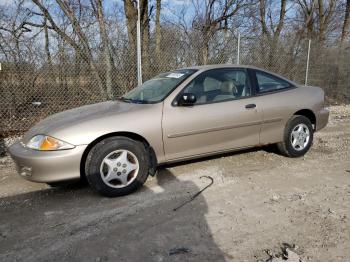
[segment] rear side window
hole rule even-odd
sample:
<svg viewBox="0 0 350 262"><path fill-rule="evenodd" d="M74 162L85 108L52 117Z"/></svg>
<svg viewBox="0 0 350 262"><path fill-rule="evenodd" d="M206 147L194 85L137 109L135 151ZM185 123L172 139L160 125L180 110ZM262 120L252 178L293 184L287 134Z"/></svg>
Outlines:
<svg viewBox="0 0 350 262"><path fill-rule="evenodd" d="M259 91L258 89L259 93L261 93L272 92L291 87L290 83L282 79L270 74L264 72L256 71L256 75Z"/></svg>

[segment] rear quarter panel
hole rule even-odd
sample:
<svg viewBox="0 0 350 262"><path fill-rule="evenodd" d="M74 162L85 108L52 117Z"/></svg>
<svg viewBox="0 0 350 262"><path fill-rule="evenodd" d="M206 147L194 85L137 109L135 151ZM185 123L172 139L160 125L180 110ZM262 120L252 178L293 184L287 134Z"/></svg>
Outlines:
<svg viewBox="0 0 350 262"><path fill-rule="evenodd" d="M257 105L262 106L263 116L263 123L261 127L260 138L260 144L267 144L280 142L283 140L283 136L286 125L289 120L294 114L300 110L305 109L311 110L316 115L316 122L319 112L324 108L324 92L321 88L315 87L311 87L297 86L296 88L269 94L261 95L257 97Z"/></svg>

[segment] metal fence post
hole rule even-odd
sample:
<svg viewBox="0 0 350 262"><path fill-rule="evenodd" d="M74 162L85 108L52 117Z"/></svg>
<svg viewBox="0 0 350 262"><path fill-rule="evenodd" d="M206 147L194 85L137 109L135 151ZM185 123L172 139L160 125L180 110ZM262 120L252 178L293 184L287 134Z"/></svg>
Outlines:
<svg viewBox="0 0 350 262"><path fill-rule="evenodd" d="M138 85L140 86L142 83L142 69L141 50L141 34L140 15L140 1L142 0L138 0L137 3L138 16L137 25L137 71Z"/></svg>
<svg viewBox="0 0 350 262"><path fill-rule="evenodd" d="M308 81L309 65L310 53L311 43L311 39L309 39L308 43L308 47L307 62L306 66L305 79L305 84L303 85L307 86Z"/></svg>
<svg viewBox="0 0 350 262"><path fill-rule="evenodd" d="M240 62L240 33L238 33L237 48L237 63L239 66Z"/></svg>

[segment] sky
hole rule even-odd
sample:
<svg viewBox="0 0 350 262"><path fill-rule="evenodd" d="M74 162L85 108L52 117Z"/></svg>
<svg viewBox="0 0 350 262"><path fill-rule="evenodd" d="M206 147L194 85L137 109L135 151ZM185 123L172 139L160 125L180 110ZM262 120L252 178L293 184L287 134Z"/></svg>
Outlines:
<svg viewBox="0 0 350 262"><path fill-rule="evenodd" d="M185 14L184 19L184 23L190 26L192 22L193 18L195 14L195 9L194 2L203 7L207 0L162 0L161 20L164 22L175 23L179 21L182 10ZM123 13L123 0L104 0L105 13L110 16L119 16L116 18L120 21L124 21L125 17ZM0 5L10 7L14 7L18 0L0 0ZM149 7L153 6L154 8L152 13L153 15L151 22L151 27L155 26L154 25L155 11L156 0L149 0ZM34 5L31 0L25 0L24 6L28 8L33 8ZM288 10L287 17L293 16L294 8L291 8L290 4L288 4L287 9ZM271 4L278 9L280 5L280 0L272 0ZM54 0L42 0L47 3L49 2L54 3ZM56 4L51 5L51 9L56 7L58 9ZM278 12L280 10L275 10ZM116 12L117 9L119 12ZM278 13L276 17L278 17Z"/></svg>

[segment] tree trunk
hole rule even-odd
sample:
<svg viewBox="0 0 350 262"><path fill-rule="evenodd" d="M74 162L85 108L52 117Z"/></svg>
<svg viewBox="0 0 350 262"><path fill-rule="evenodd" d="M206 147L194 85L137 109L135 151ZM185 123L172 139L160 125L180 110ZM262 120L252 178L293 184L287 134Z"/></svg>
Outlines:
<svg viewBox="0 0 350 262"><path fill-rule="evenodd" d="M126 21L128 36L129 45L130 49L130 53L132 64L136 64L136 38L137 30L136 32L137 18L137 10L134 5L134 1L130 0L124 0L124 10L126 18Z"/></svg>
<svg viewBox="0 0 350 262"><path fill-rule="evenodd" d="M49 37L48 29L47 24L47 19L45 16L44 21L44 27L45 43L45 50L47 62L50 67L51 67L52 63L51 55L49 47L50 46Z"/></svg>
<svg viewBox="0 0 350 262"><path fill-rule="evenodd" d="M341 46L347 37L348 33L349 22L350 8L350 0L347 0L345 12L343 25L342 29L341 40L340 39L341 44Z"/></svg>
<svg viewBox="0 0 350 262"><path fill-rule="evenodd" d="M324 41L325 35L325 26L324 22L325 18L324 9L323 0L318 0L318 11L319 29L319 39L322 43Z"/></svg>
<svg viewBox="0 0 350 262"><path fill-rule="evenodd" d="M102 4L102 0L95 0L96 7L95 14L96 12L96 17L98 21L101 38L102 44L102 50L103 54L104 62L106 66L106 74L105 72L106 86L107 96L109 99L113 99L112 81L113 65L111 56L110 47L109 41L105 25L103 10Z"/></svg>
<svg viewBox="0 0 350 262"><path fill-rule="evenodd" d="M156 55L156 58L159 63L160 60L160 52L161 34L160 18L161 8L161 0L157 0L156 5L156 47L155 51Z"/></svg>
<svg viewBox="0 0 350 262"><path fill-rule="evenodd" d="M142 58L143 70L143 74L147 80L150 76L150 70L149 41L149 17L148 4L148 0L142 0L141 3L140 9L141 15L141 37L142 43L141 41Z"/></svg>
<svg viewBox="0 0 350 262"><path fill-rule="evenodd" d="M207 36L205 36L203 40L202 53L202 58L201 65L206 65L208 63L209 51L209 40Z"/></svg>

